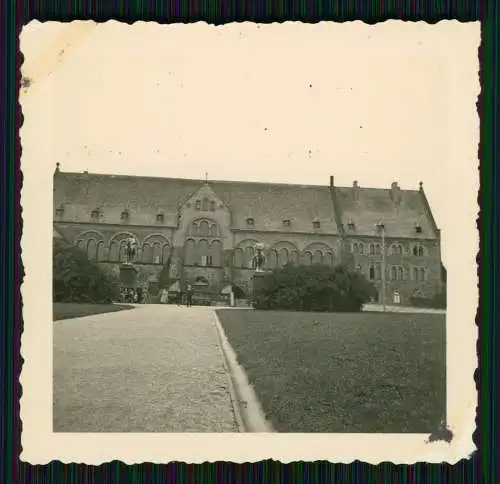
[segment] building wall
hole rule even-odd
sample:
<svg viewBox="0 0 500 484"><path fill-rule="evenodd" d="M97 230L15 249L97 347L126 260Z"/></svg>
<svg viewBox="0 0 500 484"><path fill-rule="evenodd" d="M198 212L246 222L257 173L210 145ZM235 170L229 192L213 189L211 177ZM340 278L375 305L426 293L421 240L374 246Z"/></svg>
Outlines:
<svg viewBox="0 0 500 484"><path fill-rule="evenodd" d="M431 298L440 291L442 286L441 269L440 245L438 240L406 239L401 238L397 239L390 238L385 240L385 257L386 303L397 303L397 297L394 293L399 293L399 304L410 305L412 297ZM375 286L379 293L379 302L382 302L382 268L383 264L382 247L381 237L347 237L346 241L347 249L350 253L354 267L362 272ZM359 244L363 244L363 252L361 252Z"/></svg>
<svg viewBox="0 0 500 484"><path fill-rule="evenodd" d="M157 280L164 264L170 262L170 278L184 283L202 281L206 290L218 292L232 283L248 294L252 276L251 261L256 243L261 241L265 245L266 268L271 269L290 261L303 264L320 262L332 265L347 263L360 270L379 290L379 302L382 294L382 256L381 239L375 232L376 221L383 217L390 234L404 234L401 238L387 237L385 250L386 302L393 303L396 292L400 304L409 305L413 296L431 298L441 289L441 268L440 237L423 192L401 193L396 185L389 191L373 189L361 190L357 185L352 189L338 189L331 186L332 200L331 212L336 211L338 233L328 218L329 209L322 190L312 189L307 200L311 207L310 214L300 202L294 206L301 218L285 213L296 201L297 188L276 188L281 196L289 196L286 201L271 198L269 187L253 188L244 203L267 202L266 211L257 210L257 205L245 216L245 205L240 205L237 214L229 205L236 200L226 197L224 202L206 183L186 197L177 196L178 200L156 205L149 200L161 197L166 191L159 187L156 195L137 187L135 194L129 194L132 184L112 203L96 203L126 182L121 179L99 177L102 192L93 193L85 177L69 191L54 195L59 200L54 203L54 227L63 238L87 251L90 257L117 274L123 257L123 241L132 235L138 242L139 248L135 262L140 282ZM273 218L272 206L280 201L283 206ZM318 226L314 213L319 213L324 221ZM226 186L218 184L217 192L222 194ZM243 185L234 192L242 198ZM255 226L248 226L248 220L255 217ZM416 224L422 224L420 233L415 233ZM75 192L80 197L74 204ZM267 217L263 223L262 212Z"/></svg>

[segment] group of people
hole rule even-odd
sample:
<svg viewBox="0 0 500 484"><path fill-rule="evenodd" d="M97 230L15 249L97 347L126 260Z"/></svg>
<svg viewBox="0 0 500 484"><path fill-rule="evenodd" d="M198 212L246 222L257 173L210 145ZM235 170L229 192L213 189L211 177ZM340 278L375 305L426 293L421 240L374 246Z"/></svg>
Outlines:
<svg viewBox="0 0 500 484"><path fill-rule="evenodd" d="M184 304L188 307L192 306L193 298L193 290L192 285L188 283L186 286L185 291L180 293L176 293L176 298L179 304ZM169 293L167 289L163 288L160 292L160 304L169 304Z"/></svg>
<svg viewBox="0 0 500 484"><path fill-rule="evenodd" d="M125 303L144 304L147 302L147 291L142 288L122 288L120 296L121 296L121 302Z"/></svg>

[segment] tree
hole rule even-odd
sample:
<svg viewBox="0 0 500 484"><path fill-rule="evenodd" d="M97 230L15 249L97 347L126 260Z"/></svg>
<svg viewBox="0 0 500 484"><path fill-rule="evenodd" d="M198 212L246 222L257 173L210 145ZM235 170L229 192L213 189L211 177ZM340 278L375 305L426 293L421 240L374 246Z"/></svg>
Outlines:
<svg viewBox="0 0 500 484"><path fill-rule="evenodd" d="M158 278L159 286L160 289L167 288L169 287L171 283L170 276L170 268L171 256L169 256L167 260L164 264L162 268Z"/></svg>
<svg viewBox="0 0 500 484"><path fill-rule="evenodd" d="M300 311L335 312L356 312L361 310L364 303L368 302L370 298L375 295L375 288L363 275L344 266L331 267L322 265L300 266L289 265L264 274L260 290L252 297L255 309L276 309Z"/></svg>
<svg viewBox="0 0 500 484"><path fill-rule="evenodd" d="M111 277L103 272L100 268L98 264L88 260L86 254L77 247L69 244L59 239L54 239L53 244L53 296L54 302L111 303L113 295L113 289Z"/></svg>

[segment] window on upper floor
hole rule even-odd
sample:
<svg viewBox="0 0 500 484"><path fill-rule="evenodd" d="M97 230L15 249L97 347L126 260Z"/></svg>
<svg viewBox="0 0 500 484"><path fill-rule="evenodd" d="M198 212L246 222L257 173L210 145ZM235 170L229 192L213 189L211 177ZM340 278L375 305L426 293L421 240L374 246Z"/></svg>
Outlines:
<svg viewBox="0 0 500 484"><path fill-rule="evenodd" d="M159 223L163 223L164 221L164 214L162 213L157 213L156 216L156 222Z"/></svg>
<svg viewBox="0 0 500 484"><path fill-rule="evenodd" d="M423 268L418 267L414 268L414 280L420 282L424 282L426 279L426 269L424 268Z"/></svg>
<svg viewBox="0 0 500 484"><path fill-rule="evenodd" d="M391 254L394 255L402 255L403 253L403 249L402 245L398 244L393 244L391 247Z"/></svg>
<svg viewBox="0 0 500 484"><path fill-rule="evenodd" d="M248 217L246 220L247 225L250 226L254 226L254 222L255 222L253 217Z"/></svg>
<svg viewBox="0 0 500 484"><path fill-rule="evenodd" d="M288 227L292 224L291 223L290 219L285 219L283 221L283 225L286 227Z"/></svg>
<svg viewBox="0 0 500 484"><path fill-rule="evenodd" d="M321 225L320 221L318 219L314 219L312 223L313 223L313 228L316 229L320 229Z"/></svg>
<svg viewBox="0 0 500 484"><path fill-rule="evenodd" d="M420 245L415 245L413 248L413 255L419 257L423 257L425 254L424 248Z"/></svg>
<svg viewBox="0 0 500 484"><path fill-rule="evenodd" d="M195 209L197 210L201 210L201 200L196 200L195 205Z"/></svg>
<svg viewBox="0 0 500 484"><path fill-rule="evenodd" d="M391 280L403 280L404 278L404 271L402 267L400 266L392 266L390 272L390 276Z"/></svg>
<svg viewBox="0 0 500 484"><path fill-rule="evenodd" d="M210 209L211 211L215 211L216 209L216 205L215 201L210 201Z"/></svg>
<svg viewBox="0 0 500 484"><path fill-rule="evenodd" d="M129 219L129 211L126 209L121 212L121 217L119 218L123 221L128 221Z"/></svg>
<svg viewBox="0 0 500 484"><path fill-rule="evenodd" d="M91 219L94 220L98 220L100 216L100 210L98 209L93 209L91 213Z"/></svg>
<svg viewBox="0 0 500 484"><path fill-rule="evenodd" d="M209 209L209 202L208 198L204 198L202 204L202 210L204 211L208 211Z"/></svg>
<svg viewBox="0 0 500 484"><path fill-rule="evenodd" d="M415 230L417 234L423 233L422 232L422 228L420 224L418 224L415 226Z"/></svg>
<svg viewBox="0 0 500 484"><path fill-rule="evenodd" d="M348 224L348 230L350 231L354 231L355 229L355 224L353 220L349 219Z"/></svg>
<svg viewBox="0 0 500 484"><path fill-rule="evenodd" d="M65 207L61 206L57 208L56 207L55 213L57 217L62 217L64 213L64 208Z"/></svg>
<svg viewBox="0 0 500 484"><path fill-rule="evenodd" d="M401 300L400 293L396 291L394 292L393 293L393 303L396 304L400 304L401 302Z"/></svg>
<svg viewBox="0 0 500 484"><path fill-rule="evenodd" d="M381 265L377 263L373 264L371 264L369 268L369 279L372 280L380 280L381 278Z"/></svg>

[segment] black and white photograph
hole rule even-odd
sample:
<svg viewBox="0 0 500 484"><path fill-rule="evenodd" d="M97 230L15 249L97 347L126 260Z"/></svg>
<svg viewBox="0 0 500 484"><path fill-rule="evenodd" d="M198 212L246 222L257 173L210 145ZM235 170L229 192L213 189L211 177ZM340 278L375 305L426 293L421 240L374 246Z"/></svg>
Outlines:
<svg viewBox="0 0 500 484"><path fill-rule="evenodd" d="M478 166L479 119L477 113L479 24L386 22L372 26L358 22L339 24L171 24L74 21L69 23L33 22L22 30L20 41L24 59L21 72L23 205L24 322L21 415L25 458L36 464L54 460L99 463L116 459L131 462L282 459L412 463L417 461L454 462L472 452L477 396L473 378L476 358Z"/></svg>

